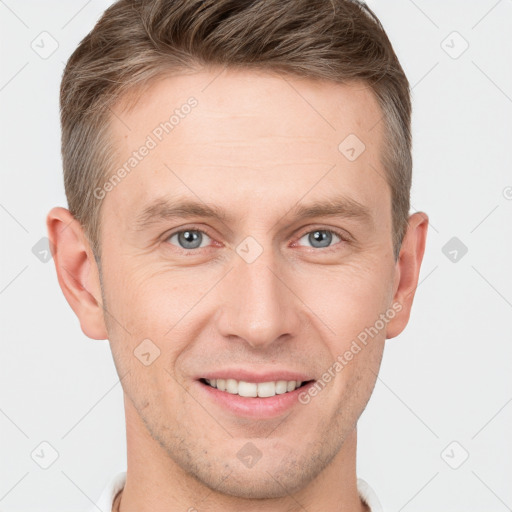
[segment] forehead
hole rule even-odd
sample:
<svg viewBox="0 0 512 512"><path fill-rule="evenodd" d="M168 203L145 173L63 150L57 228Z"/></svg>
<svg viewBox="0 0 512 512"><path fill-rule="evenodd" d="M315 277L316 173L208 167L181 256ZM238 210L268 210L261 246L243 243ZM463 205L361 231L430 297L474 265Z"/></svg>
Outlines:
<svg viewBox="0 0 512 512"><path fill-rule="evenodd" d="M221 135L224 129L229 130L229 139L246 138L247 129L237 134L233 132L233 127L250 128L252 136L268 136L272 129L291 136L331 135L337 141L349 128L364 138L367 132L372 132L371 140L365 140L370 146L379 136L382 113L374 94L369 85L359 81L343 84L325 80L301 78L283 74L252 70L214 69L184 73L156 79L152 83L121 98L112 110L110 131L116 139L124 136L128 141L137 131L152 132L155 120L164 123L175 113L183 121L181 110L186 110L186 101L193 97L197 104L190 114L184 113L188 119L189 130L180 121L175 126L173 137L177 137L181 134L198 137L205 134L197 130L206 119L219 123L212 134L210 124L206 127L210 135ZM302 123L296 122L301 117ZM194 143L193 137L188 142ZM182 125L178 131L178 124Z"/></svg>
<svg viewBox="0 0 512 512"><path fill-rule="evenodd" d="M124 166L123 178L108 195L106 203L122 209L129 205L130 214L140 212L154 198L175 194L211 202L222 200L240 208L276 206L276 200L293 205L306 195L324 197L335 188L363 204L374 202L387 190L379 155L382 139L382 113L372 91L363 83L340 84L253 71L217 69L161 78L145 89L126 110L121 102L113 109L110 130L116 152L116 165L107 178ZM384 208L389 198L383 197L381 201ZM227 196L227 187L234 193Z"/></svg>

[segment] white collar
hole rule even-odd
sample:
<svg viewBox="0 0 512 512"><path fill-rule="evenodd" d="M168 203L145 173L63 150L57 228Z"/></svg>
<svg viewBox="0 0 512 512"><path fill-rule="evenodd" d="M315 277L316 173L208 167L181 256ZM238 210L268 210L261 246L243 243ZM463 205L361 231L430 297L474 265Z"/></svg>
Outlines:
<svg viewBox="0 0 512 512"><path fill-rule="evenodd" d="M118 473L111 479L103 490L99 499L96 503L94 508L90 509L90 512L112 512L112 507L114 499L118 492L123 489L126 481L126 472L124 471ZM374 491L366 481L358 477L357 482L357 486L360 497L369 507L372 512L383 512L381 504Z"/></svg>

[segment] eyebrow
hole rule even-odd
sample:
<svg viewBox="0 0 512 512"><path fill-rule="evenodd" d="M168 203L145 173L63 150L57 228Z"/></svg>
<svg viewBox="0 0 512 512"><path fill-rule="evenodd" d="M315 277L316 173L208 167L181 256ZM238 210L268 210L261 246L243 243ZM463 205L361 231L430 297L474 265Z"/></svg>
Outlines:
<svg viewBox="0 0 512 512"><path fill-rule="evenodd" d="M153 225L165 220L182 219L197 217L214 219L226 224L232 223L235 218L218 206L192 200L178 200L174 201L169 198L159 198L153 204L146 206L136 218L135 223L135 231L142 231ZM316 201L309 204L297 204L281 217L290 217L294 220L301 220L316 217L328 217L351 218L362 222L371 225L373 221L370 209L356 200L346 197L335 197Z"/></svg>

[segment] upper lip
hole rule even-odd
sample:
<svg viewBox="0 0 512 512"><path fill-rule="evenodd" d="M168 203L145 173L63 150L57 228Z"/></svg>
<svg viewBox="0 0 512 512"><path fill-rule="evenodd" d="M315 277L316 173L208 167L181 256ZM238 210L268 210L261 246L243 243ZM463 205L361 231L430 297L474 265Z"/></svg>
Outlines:
<svg viewBox="0 0 512 512"><path fill-rule="evenodd" d="M198 379L202 378L210 380L217 379L234 379L238 381L242 381L255 383L279 381L281 380L288 381L301 381L303 382L313 380L312 377L302 372L298 372L285 369L268 371L261 373L253 371L237 368L235 369L226 369L207 372L198 376Z"/></svg>

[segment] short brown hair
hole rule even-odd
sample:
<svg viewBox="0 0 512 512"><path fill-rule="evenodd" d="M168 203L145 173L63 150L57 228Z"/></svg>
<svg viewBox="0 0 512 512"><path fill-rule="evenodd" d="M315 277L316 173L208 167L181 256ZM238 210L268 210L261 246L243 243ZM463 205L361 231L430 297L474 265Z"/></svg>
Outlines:
<svg viewBox="0 0 512 512"><path fill-rule="evenodd" d="M411 142L411 107L409 83L381 23L369 8L358 0L119 0L107 9L92 31L83 39L68 61L63 76L60 94L64 185L70 211L83 227L98 262L100 251L100 202L92 192L101 185L114 162L114 151L109 142L109 121L112 106L126 93L136 91L173 70L185 70L215 65L282 72L304 78L323 79L341 83L362 82L370 87L381 107L384 132L381 160L391 192L394 254L397 259L408 221L412 167Z"/></svg>

